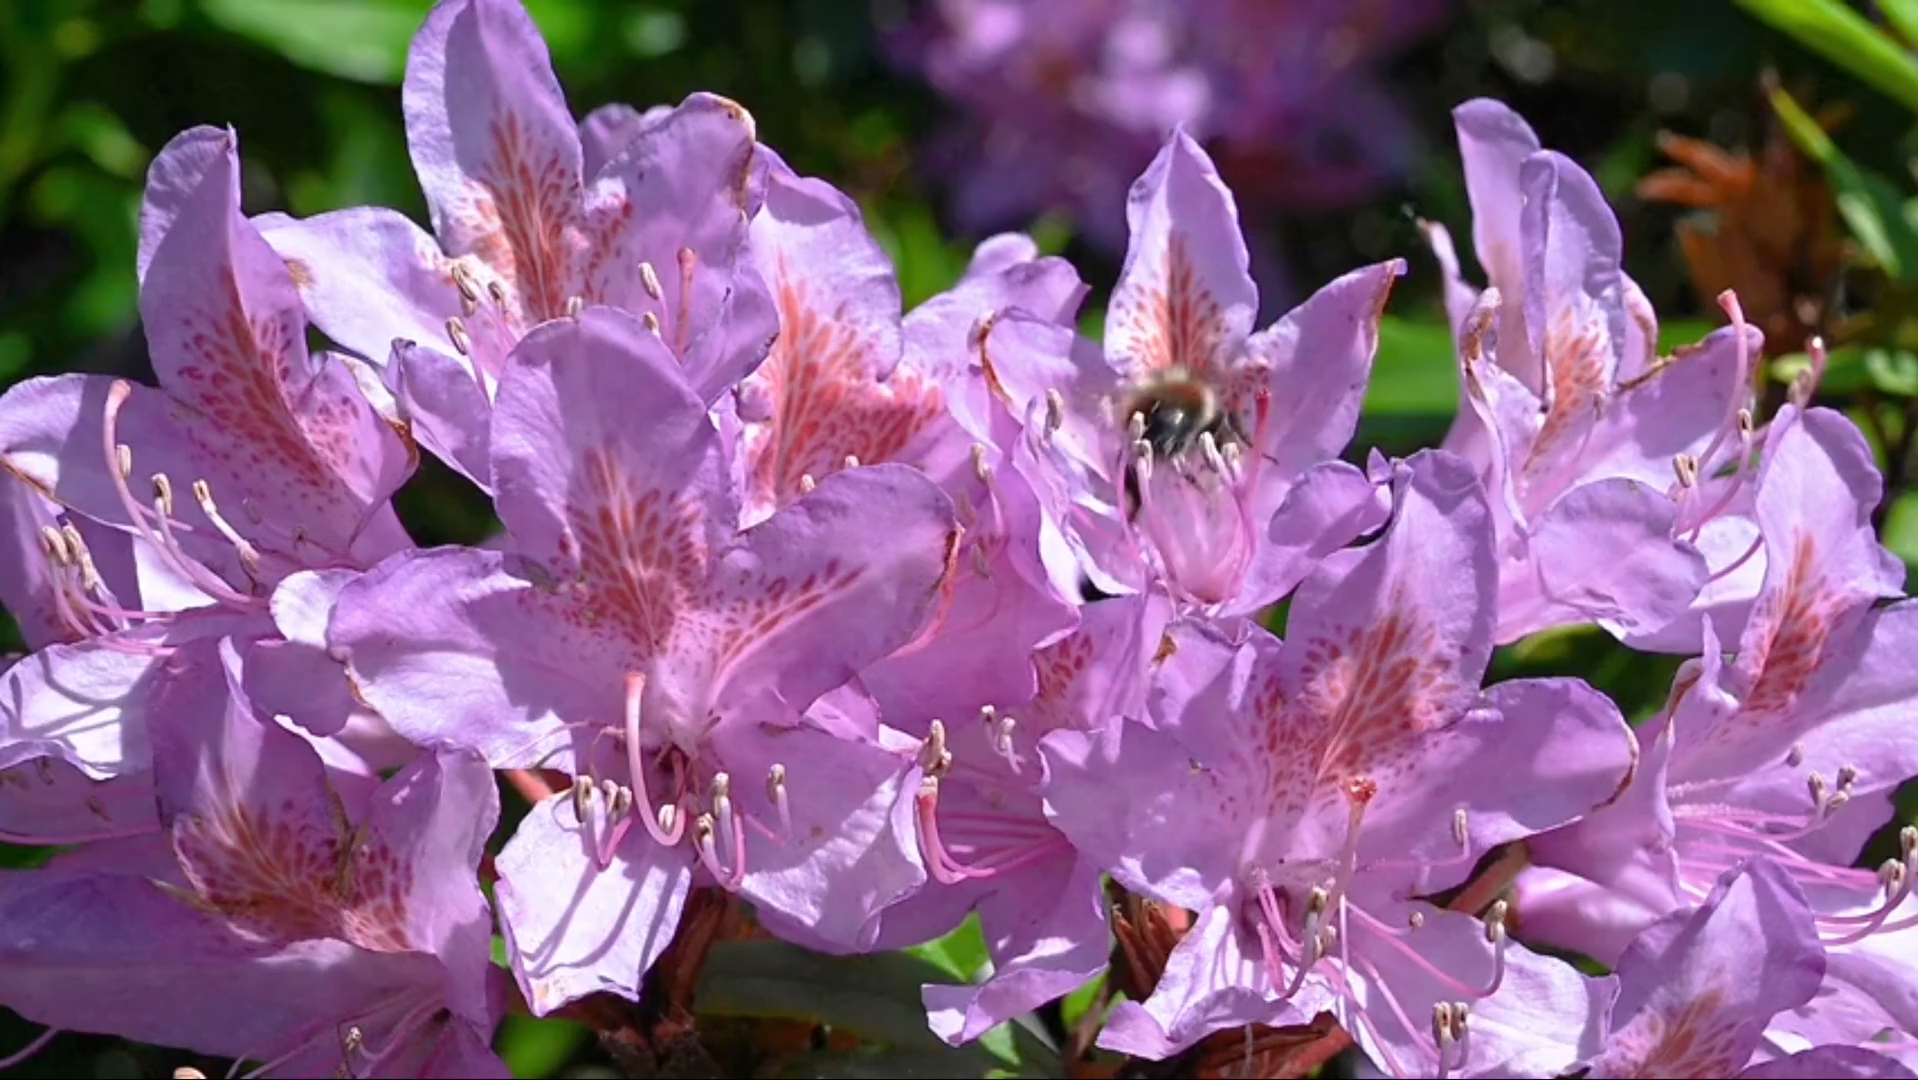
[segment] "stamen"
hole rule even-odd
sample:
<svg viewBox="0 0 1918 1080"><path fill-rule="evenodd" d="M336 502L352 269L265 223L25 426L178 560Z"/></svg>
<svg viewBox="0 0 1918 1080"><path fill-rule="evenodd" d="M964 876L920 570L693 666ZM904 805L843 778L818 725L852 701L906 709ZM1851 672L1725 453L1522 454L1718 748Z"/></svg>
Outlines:
<svg viewBox="0 0 1918 1080"><path fill-rule="evenodd" d="M843 466L847 469L856 469L862 466L860 460L856 455L849 454L844 457Z"/></svg>
<svg viewBox="0 0 1918 1080"><path fill-rule="evenodd" d="M1045 426L1048 434L1056 433L1064 423L1064 403L1062 394L1055 388L1049 388L1045 394L1046 411ZM1142 416L1140 434L1143 435Z"/></svg>
<svg viewBox="0 0 1918 1080"><path fill-rule="evenodd" d="M983 547L976 543L968 546L968 550L971 566L976 576L984 580L991 580L992 576L988 560Z"/></svg>
<svg viewBox="0 0 1918 1080"><path fill-rule="evenodd" d="M6 1070L23 1063L43 1049L60 1033L61 1029L50 1027L31 1041L21 1050L10 1056L0 1059L0 1070Z"/></svg>
<svg viewBox="0 0 1918 1080"><path fill-rule="evenodd" d="M1425 924L1425 916L1422 910L1413 909L1408 915L1408 930L1415 931L1422 929Z"/></svg>
<svg viewBox="0 0 1918 1080"><path fill-rule="evenodd" d="M446 322L446 331L451 343L460 356L470 358L472 353L471 340L464 323L459 317L449 317Z"/></svg>
<svg viewBox="0 0 1918 1080"><path fill-rule="evenodd" d="M1135 444L1143 441L1146 427L1146 418L1142 412L1134 411L1128 421L1127 432L1129 441Z"/></svg>
<svg viewBox="0 0 1918 1080"><path fill-rule="evenodd" d="M252 544L239 534L221 514L212 496L209 483L204 479L196 479L191 486L195 499L203 513L220 533L233 545L250 573L257 572L261 561L260 553Z"/></svg>
<svg viewBox="0 0 1918 1080"><path fill-rule="evenodd" d="M792 829L786 782L786 767L781 763L775 763L770 767L767 782L768 799L774 807L778 818L779 828L778 839L783 840L792 836Z"/></svg>
<svg viewBox="0 0 1918 1080"><path fill-rule="evenodd" d="M1222 476L1228 475L1226 465L1215 438L1212 432L1206 431L1201 433L1198 441L1202 458L1213 471Z"/></svg>
<svg viewBox="0 0 1918 1080"><path fill-rule="evenodd" d="M649 796L639 722L646 677L641 672L627 674L625 686L624 726L625 748L634 800L639 811L638 815L654 841L666 847L672 847L680 840L682 833L671 825L680 824L677 817L667 819L656 810Z"/></svg>
<svg viewBox="0 0 1918 1080"><path fill-rule="evenodd" d="M155 508L158 515L163 518L173 517L174 509L173 493L170 478L164 473L156 473L150 479L155 495Z"/></svg>
<svg viewBox="0 0 1918 1080"><path fill-rule="evenodd" d="M1494 947L1494 973L1489 985L1483 992L1483 997L1489 997L1497 992L1502 983L1506 968L1506 944L1508 939L1506 929L1507 901L1501 899L1492 903L1483 920L1486 942Z"/></svg>
<svg viewBox="0 0 1918 1080"><path fill-rule="evenodd" d="M1805 755L1805 748L1803 742L1793 743L1788 751L1785 761L1785 767L1795 769L1802 765Z"/></svg>
<svg viewBox="0 0 1918 1080"><path fill-rule="evenodd" d="M1437 1080L1448 1080L1452 1066L1451 1060L1456 1039L1452 1003L1442 1001L1433 1006L1432 1031L1437 1050L1438 1061L1436 1074Z"/></svg>
<svg viewBox="0 0 1918 1080"><path fill-rule="evenodd" d="M481 300L481 290L471 271L465 264L456 262L451 266L451 275L464 303L468 307L467 314L471 314Z"/></svg>
<svg viewBox="0 0 1918 1080"><path fill-rule="evenodd" d="M1452 833L1455 843L1462 848L1469 847L1468 817L1466 808L1460 807L1455 809L1452 819Z"/></svg>
<svg viewBox="0 0 1918 1080"><path fill-rule="evenodd" d="M577 319L583 311L584 301L581 296L575 295L568 297L565 302L565 313L568 318Z"/></svg>
<svg viewBox="0 0 1918 1080"><path fill-rule="evenodd" d="M506 291L502 283L497 280L487 282L487 292L495 305L504 310L508 299Z"/></svg>
<svg viewBox="0 0 1918 1080"><path fill-rule="evenodd" d="M663 289L652 264L648 261L642 260L639 264L639 273L645 293L654 301L659 301L663 299Z"/></svg>
<svg viewBox="0 0 1918 1080"><path fill-rule="evenodd" d="M928 734L917 753L916 762L923 773L934 778L942 776L952 767L953 755L946 749L946 737L943 721L934 718L929 725Z"/></svg>
<svg viewBox="0 0 1918 1080"><path fill-rule="evenodd" d="M1734 390L1729 399L1727 413L1710 443L1699 457L1700 461L1711 461L1741 407L1741 400L1749 384L1750 366L1750 351L1744 314L1735 292L1726 288L1716 299L1731 320L1736 339L1736 370L1733 384Z"/></svg>
<svg viewBox="0 0 1918 1080"><path fill-rule="evenodd" d="M663 339L660 320L656 314L650 311L642 312L641 318L644 327L656 337Z"/></svg>
<svg viewBox="0 0 1918 1080"><path fill-rule="evenodd" d="M990 484L991 474L987 459L987 449L983 444L975 443L971 445L971 461L974 474L982 484Z"/></svg>
<svg viewBox="0 0 1918 1080"><path fill-rule="evenodd" d="M1672 465L1680 488L1687 491L1697 487L1699 465L1697 457L1689 454L1681 453L1673 456Z"/></svg>
<svg viewBox="0 0 1918 1080"><path fill-rule="evenodd" d="M1828 357L1822 336L1814 335L1806 342L1806 349L1810 364L1808 368L1800 371L1794 376L1788 391L1788 401L1801 410L1807 407L1821 382L1826 370Z"/></svg>
<svg viewBox="0 0 1918 1080"><path fill-rule="evenodd" d="M680 273L680 292L673 347L676 355L683 355L686 347L686 338L690 321L690 308L693 292L693 275L697 262L696 254L689 248L681 247L677 254L678 265Z"/></svg>
<svg viewBox="0 0 1918 1080"><path fill-rule="evenodd" d="M730 890L733 886L726 885L733 877L721 864L715 843L717 825L714 817L709 811L698 815L694 823L694 847L702 863L713 878Z"/></svg>

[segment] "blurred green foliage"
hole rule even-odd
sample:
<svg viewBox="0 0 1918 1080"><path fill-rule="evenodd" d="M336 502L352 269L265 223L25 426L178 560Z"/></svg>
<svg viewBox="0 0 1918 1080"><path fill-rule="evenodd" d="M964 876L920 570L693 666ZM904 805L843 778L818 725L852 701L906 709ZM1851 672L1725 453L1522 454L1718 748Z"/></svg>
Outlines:
<svg viewBox="0 0 1918 1080"><path fill-rule="evenodd" d="M1457 401L1452 348L1415 218L1443 221L1464 239L1468 215L1447 110L1472 95L1500 96L1529 117L1545 141L1590 166L1622 213L1630 269L1664 317L1664 346L1696 340L1717 318L1700 310L1671 236L1679 211L1638 201L1633 184L1659 161L1653 137L1668 128L1736 149L1756 147L1775 113L1806 156L1823 167L1863 263L1889 281L1852 306L1879 320L1862 340L1835 350L1825 387L1865 425L1889 464L1885 541L1918 565L1918 502L1897 462L1918 426L1918 298L1918 203L1911 198L1912 111L1918 110L1918 1L1880 0L1875 13L1837 0L1740 0L1740 7L1638 0L1461 0L1445 30L1404 57L1390 74L1423 139L1414 168L1392 195L1343 212L1281 218L1265 228L1290 277L1261 287L1291 297L1360 262L1403 254L1413 267L1388 316L1358 443L1401 453L1441 438ZM429 0L8 0L0 5L0 383L70 369L145 374L133 269L135 216L146 162L175 132L197 123L232 124L240 133L248 210L305 213L375 203L424 216L405 146L398 92L408 42ZM854 195L897 265L908 305L954 280L976 239L948 229L936 180L915 171L915 144L943 120L939 101L882 57L879 28L898 18L906 0L528 0L577 114L612 100L645 106L712 89L750 107L762 136L800 170L827 177ZM946 939L894 956L842 959L811 956L774 942L728 942L714 958L703 1000L714 1018L804 1016L872 1037L857 1054L827 1049L794 1065L816 1075L1058 1075L1058 1029L1095 1004L1091 987L1066 1000L1052 1030L1008 1024L979 1045L955 1052L926 1033L917 985L976 978L986 961L976 921ZM1635 719L1660 705L1674 662L1632 656L1596 630L1539 635L1500 652L1494 675L1579 673L1614 695ZM402 511L422 544L478 539L492 526L488 505L431 464L402 496ZM68 1035L9 1076L158 1076L185 1062L177 1054ZM517 1076L589 1075L590 1037L576 1024L515 1018L502 1029L500 1045ZM1044 217L1031 226L1045 249L1070 255L1095 287L1089 331L1117 268L1112 254L1085 248L1068 218ZM1780 85L1805 86L1856 107L1847 130L1827 134ZM39 1031L0 1012L0 1057ZM0 865L30 865L41 854L0 847ZM1773 384L1786 383L1803 355L1776 360ZM1767 92L1759 76L1773 66L1785 77Z"/></svg>

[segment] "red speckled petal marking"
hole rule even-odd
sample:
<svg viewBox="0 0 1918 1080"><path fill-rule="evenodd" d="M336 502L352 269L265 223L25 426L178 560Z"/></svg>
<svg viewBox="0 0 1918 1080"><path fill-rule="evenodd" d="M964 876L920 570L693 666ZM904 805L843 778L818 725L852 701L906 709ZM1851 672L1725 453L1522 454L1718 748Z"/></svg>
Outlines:
<svg viewBox="0 0 1918 1080"><path fill-rule="evenodd" d="M247 805L237 795L213 812L183 816L174 822L174 846L200 905L229 917L241 930L278 943L317 938L339 938L373 951L400 952L412 949L405 929L411 870L382 845L352 846L341 819L330 830L313 821L291 797L267 810Z"/></svg>
<svg viewBox="0 0 1918 1080"><path fill-rule="evenodd" d="M782 331L755 380L773 406L770 420L747 430L751 489L754 502L768 510L800 496L802 475L818 480L842 467L849 454L865 465L894 460L922 430L944 413L940 388L902 364L884 382L872 378L873 358L851 328L821 308L805 284L782 271L775 291Z"/></svg>
<svg viewBox="0 0 1918 1080"><path fill-rule="evenodd" d="M1581 319L1573 308L1563 307L1554 312L1544 335L1545 353L1543 360L1549 391L1547 411L1518 474L1521 491L1541 501L1549 499L1564 482L1566 469L1581 451L1602 408L1608 389L1610 359L1603 325L1594 319ZM1532 506L1528 500L1528 509L1543 510L1543 505Z"/></svg>
<svg viewBox="0 0 1918 1080"><path fill-rule="evenodd" d="M1740 1052L1741 1033L1738 1025L1721 1022L1723 992L1712 988L1686 1003L1670 1017L1650 1009L1640 1013L1610 1038L1601 1075L1628 1080L1706 1080L1733 1075L1745 1062Z"/></svg>
<svg viewBox="0 0 1918 1080"><path fill-rule="evenodd" d="M1458 694L1453 663L1436 629L1419 618L1408 599L1395 592L1380 618L1370 625L1322 633L1295 645L1304 651L1297 707L1322 725L1325 733L1315 772L1320 783L1336 784L1363 772L1384 781L1385 775L1409 766L1419 736L1442 728L1451 718L1451 700Z"/></svg>
<svg viewBox="0 0 1918 1080"><path fill-rule="evenodd" d="M314 513L323 513L353 501L339 477L355 462L356 450L349 439L362 403L330 389L317 379L306 384L312 392L301 396L299 413L288 399L307 378L302 322L294 312L277 312L251 319L230 281L210 305L183 313L188 351L175 369L178 380L168 386L170 397L192 411L180 419L187 435L203 452L226 463L237 478L256 477L259 487L247 494L270 497L279 485Z"/></svg>
<svg viewBox="0 0 1918 1080"><path fill-rule="evenodd" d="M1754 674L1749 690L1744 696L1740 716L1755 721L1789 712L1821 663L1834 621L1844 605L1834 594L1818 564L1818 547L1810 533L1796 533L1790 548L1791 557L1779 588L1765 592L1753 611L1748 639L1738 659L1739 669ZM1740 726L1735 720L1715 730Z"/></svg>
<svg viewBox="0 0 1918 1080"><path fill-rule="evenodd" d="M648 658L657 655L705 581L710 555L704 539L704 516L699 504L668 492L645 489L631 478L614 450L601 449L582 452L579 488L566 511L579 545L580 577L570 586L579 592L582 614L591 627L627 635Z"/></svg>
<svg viewBox="0 0 1918 1080"><path fill-rule="evenodd" d="M1133 378L1180 367L1195 375L1215 375L1229 360L1222 354L1228 339L1220 305L1200 278L1183 233L1174 232L1169 236L1163 260L1149 266L1143 279L1125 281L1114 300L1110 349Z"/></svg>
<svg viewBox="0 0 1918 1080"><path fill-rule="evenodd" d="M575 254L585 248L577 226L582 212L577 168L531 138L518 114L508 111L495 118L489 128L491 150L467 187L464 202L454 210L448 242L460 254L472 253L485 262L509 288L509 310L521 328L562 314L575 284Z"/></svg>
<svg viewBox="0 0 1918 1080"><path fill-rule="evenodd" d="M738 588L718 588L702 619L699 634L717 658L716 670L724 671L746 653L780 633L785 627L821 606L839 592L851 589L860 579L859 571L832 559L795 581L777 577L738 583Z"/></svg>

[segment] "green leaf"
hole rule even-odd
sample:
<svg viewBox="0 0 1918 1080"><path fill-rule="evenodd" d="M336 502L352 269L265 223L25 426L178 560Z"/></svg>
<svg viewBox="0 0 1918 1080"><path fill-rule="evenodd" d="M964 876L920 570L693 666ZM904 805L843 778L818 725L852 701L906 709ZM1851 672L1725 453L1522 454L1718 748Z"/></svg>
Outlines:
<svg viewBox="0 0 1918 1080"><path fill-rule="evenodd" d="M988 956L977 914L970 914L961 925L942 937L904 950L937 966L956 982L971 982L988 963Z"/></svg>
<svg viewBox="0 0 1918 1080"><path fill-rule="evenodd" d="M1877 9L1905 40L1906 45L1918 45L1918 0L1877 0L1876 5Z"/></svg>
<svg viewBox="0 0 1918 1080"><path fill-rule="evenodd" d="M1014 1024L1010 1044L1001 1036L956 1048L948 1046L930 1031L920 996L923 984L955 982L938 964L904 952L839 957L816 954L781 941L757 940L717 943L702 969L695 999L699 1013L715 1016L813 1021L858 1034L865 1041L941 1063L915 1075L980 1077L995 1069L1014 1069L1022 1075L1058 1075L1057 1052ZM835 1072L816 1072L812 1075L847 1075Z"/></svg>
<svg viewBox="0 0 1918 1080"><path fill-rule="evenodd" d="M1908 51L1841 0L1737 0L1747 11L1918 113L1918 63Z"/></svg>
<svg viewBox="0 0 1918 1080"><path fill-rule="evenodd" d="M1450 329L1439 321L1415 321L1389 315L1381 319L1378 349L1364 403L1366 413L1449 417L1456 410L1458 381L1455 345Z"/></svg>
<svg viewBox="0 0 1918 1080"><path fill-rule="evenodd" d="M1657 349L1661 356L1670 356L1678 347L1694 345L1708 335L1721 324L1701 319L1675 319L1660 322Z"/></svg>
<svg viewBox="0 0 1918 1080"><path fill-rule="evenodd" d="M1882 543L1907 564L1909 582L1913 570L1918 570L1918 492L1907 492L1897 496L1890 505L1882 529Z"/></svg>
<svg viewBox="0 0 1918 1080"><path fill-rule="evenodd" d="M1907 397L1918 396L1918 355L1903 349L1870 348L1864 351L1864 366L1873 385L1887 394Z"/></svg>
<svg viewBox="0 0 1918 1080"><path fill-rule="evenodd" d="M398 84L403 73L408 44L424 18L428 6L418 0L201 0L202 9L215 24L273 50L302 67L352 80L377 84Z"/></svg>
<svg viewBox="0 0 1918 1080"><path fill-rule="evenodd" d="M1770 92L1771 104L1795 144L1808 156L1822 164L1833 187L1839 212L1857 241L1891 277L1904 280L1918 279L1918 235L1904 213L1904 195L1886 179L1859 167L1843 154L1816 121L1781 87Z"/></svg>
<svg viewBox="0 0 1918 1080"><path fill-rule="evenodd" d="M1862 346L1840 346L1828 352L1825 370L1817 391L1822 395L1843 395L1856 393L1873 384L1873 379L1865 360L1868 349ZM1802 351L1775 358L1768 367L1769 377L1782 384L1789 385L1799 372L1810 367L1810 356Z"/></svg>
<svg viewBox="0 0 1918 1080"><path fill-rule="evenodd" d="M535 1078L550 1076L569 1060L589 1035L588 1029L576 1022L556 1019L541 1019L520 1015L508 1015L502 1023L495 1039L495 1047L514 1077Z"/></svg>
<svg viewBox="0 0 1918 1080"><path fill-rule="evenodd" d="M401 82L409 43L432 5L426 0L199 0L207 17L223 28L277 52L291 62L308 69L364 83L394 85ZM527 0L526 6L557 62L562 63L593 41L594 13L589 0Z"/></svg>

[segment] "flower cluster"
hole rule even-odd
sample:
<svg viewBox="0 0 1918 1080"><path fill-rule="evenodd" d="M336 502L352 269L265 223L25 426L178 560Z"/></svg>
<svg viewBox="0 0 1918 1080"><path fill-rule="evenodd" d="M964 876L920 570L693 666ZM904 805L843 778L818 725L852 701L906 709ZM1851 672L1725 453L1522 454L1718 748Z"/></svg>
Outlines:
<svg viewBox="0 0 1918 1080"><path fill-rule="evenodd" d="M1813 405L1814 371L1767 417L1749 392L1762 338L1727 295L1728 326L1662 357L1650 304L1621 269L1620 228L1591 177L1492 101L1456 110L1484 288L1464 282L1445 230L1429 225L1456 334L1462 408L1444 446L1396 460L1350 448L1398 260L1353 270L1263 330L1233 197L1196 141L1175 131L1128 195L1129 248L1099 343L1075 329L1087 285L1021 235L984 242L959 283L911 311L853 201L761 145L745 109L705 93L647 112L611 106L576 122L518 0L442 0L412 45L403 97L432 233L385 209L245 217L232 131L186 131L153 162L140 223L141 308L159 386L79 374L23 382L0 399L9 564L0 586L33 651L0 673L0 841L51 849L39 867L0 873L0 1004L50 1028L101 1032L253 1062L255 1075L506 1076L489 1040L509 1008L546 1016L599 993L637 1000L698 889L738 897L765 931L821 952L889 950L939 937L976 912L992 959L980 982L924 988L930 1028L957 1044L1087 984L1112 956L1108 887L1187 916L1151 983L1106 1014L1100 1047L1161 1060L1219 1032L1333 1021L1392 1076L1909 1076L1918 1059L1918 829L1878 868L1852 868L1918 763L1918 609L1869 523L1881 486L1867 442L1843 415ZM1494 648L1541 630L1594 623L1630 647L1686 657L1663 710L1635 729L1605 695L1574 677L1486 681ZM489 494L504 531L480 547L418 548L391 508L422 447ZM495 855L501 773L534 802Z"/></svg>
<svg viewBox="0 0 1918 1080"><path fill-rule="evenodd" d="M1247 188L1239 193L1263 208L1348 207L1402 172L1414 141L1398 105L1371 68L1433 28L1448 13L1449 0L1288 0L922 0L892 40L898 56L962 111L959 120L928 149L951 184L954 215L968 228L999 229L1051 206L1072 209L1079 229L1114 251L1127 247L1122 214L1132 177L1151 158L1166 131L1178 126L1222 151Z"/></svg>

